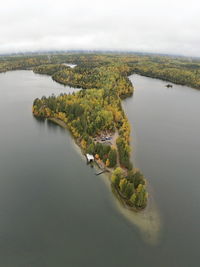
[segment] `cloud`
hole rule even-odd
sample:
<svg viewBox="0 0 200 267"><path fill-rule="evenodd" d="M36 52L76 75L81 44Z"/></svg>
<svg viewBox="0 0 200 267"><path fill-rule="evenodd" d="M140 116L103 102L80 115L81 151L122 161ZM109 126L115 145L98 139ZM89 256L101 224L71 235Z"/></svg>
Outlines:
<svg viewBox="0 0 200 267"><path fill-rule="evenodd" d="M164 53L179 54L191 56L200 56L200 17L198 13L200 8L200 4L198 0L192 0L188 1L182 0L136 0L120 0L116 1L112 0L103 1L89 0L56 0L58 1L45 0L41 1L37 0L8 0L1 4L0 15L0 53L46 50L92 49L111 50L130 50L135 51Z"/></svg>

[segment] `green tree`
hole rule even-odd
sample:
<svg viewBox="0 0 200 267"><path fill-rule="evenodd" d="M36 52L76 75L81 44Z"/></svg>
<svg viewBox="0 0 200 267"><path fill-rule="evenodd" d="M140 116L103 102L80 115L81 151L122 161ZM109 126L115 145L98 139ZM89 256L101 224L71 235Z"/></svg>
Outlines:
<svg viewBox="0 0 200 267"><path fill-rule="evenodd" d="M87 151L88 153L94 155L95 153L95 147L94 143L92 143L88 146Z"/></svg>
<svg viewBox="0 0 200 267"><path fill-rule="evenodd" d="M137 172L133 174L132 179L133 185L134 183L134 188L136 188L140 185L138 184L145 184L144 176L140 173L142 172L137 171Z"/></svg>
<svg viewBox="0 0 200 267"><path fill-rule="evenodd" d="M117 153L116 149L112 148L109 153L108 155L109 163L110 161L109 167L111 167L111 168L116 166L117 160Z"/></svg>
<svg viewBox="0 0 200 267"><path fill-rule="evenodd" d="M122 179L123 175L123 170L119 167L117 167L113 172L111 178L112 183L116 186L119 186L120 180Z"/></svg>
<svg viewBox="0 0 200 267"><path fill-rule="evenodd" d="M137 189L136 191L136 195L135 206L139 207L140 208L144 208L146 206L148 195L146 191L145 186L141 184L139 184Z"/></svg>
<svg viewBox="0 0 200 267"><path fill-rule="evenodd" d="M125 192L124 193L128 200L129 198L130 200L130 198L132 195L134 191L134 188L132 183L127 182L125 189Z"/></svg>

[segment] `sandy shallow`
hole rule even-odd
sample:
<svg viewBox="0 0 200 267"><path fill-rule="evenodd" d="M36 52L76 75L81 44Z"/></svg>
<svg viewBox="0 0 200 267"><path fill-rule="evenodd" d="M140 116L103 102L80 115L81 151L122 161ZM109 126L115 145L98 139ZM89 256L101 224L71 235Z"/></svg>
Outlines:
<svg viewBox="0 0 200 267"><path fill-rule="evenodd" d="M124 205L119 196L117 193L113 192L109 175L103 174L97 177L102 177L102 179L105 183L109 190L111 195L113 196L113 202L116 207L116 208L127 220L138 228L144 241L152 245L157 245L159 242L161 234L161 216L158 208L154 200L153 196L153 192L152 187L148 186L149 197L147 206L144 210L136 212L130 209ZM82 160L85 160L85 158L81 151L80 147L75 143L77 142L73 142L74 146L74 148L76 151L80 156ZM51 120L55 123L56 123L62 127L66 129L66 126L64 127L64 124L60 123L55 119L56 120ZM95 169L98 170L97 166Z"/></svg>
<svg viewBox="0 0 200 267"><path fill-rule="evenodd" d="M107 175L101 175L102 179L108 187L111 192L111 194L113 194L113 200L114 204L120 213L131 223L137 227L140 232L141 236L145 242L151 244L151 245L155 245L159 244L160 239L161 235L161 227L162 225L161 220L161 216L158 208L153 198L152 190L148 187L148 190L150 197L149 197L147 206L144 210L136 212L130 209L124 205L122 201L120 201L120 197L117 197L117 194L113 193L111 186L110 181Z"/></svg>

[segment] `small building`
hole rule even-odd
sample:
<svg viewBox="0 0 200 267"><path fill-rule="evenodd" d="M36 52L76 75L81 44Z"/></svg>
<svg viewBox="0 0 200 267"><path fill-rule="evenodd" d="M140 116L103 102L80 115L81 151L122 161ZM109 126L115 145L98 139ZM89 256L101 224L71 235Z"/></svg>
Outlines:
<svg viewBox="0 0 200 267"><path fill-rule="evenodd" d="M90 154L86 154L87 161L89 162L89 163L94 161L94 156Z"/></svg>

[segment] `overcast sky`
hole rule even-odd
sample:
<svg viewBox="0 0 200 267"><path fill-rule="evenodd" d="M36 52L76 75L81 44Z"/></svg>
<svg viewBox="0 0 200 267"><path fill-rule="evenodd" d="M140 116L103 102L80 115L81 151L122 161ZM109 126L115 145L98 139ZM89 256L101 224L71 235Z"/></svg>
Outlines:
<svg viewBox="0 0 200 267"><path fill-rule="evenodd" d="M17 52L44 50L69 50L73 49L94 50L122 50L177 54L192 56L200 56L200 0L194 0L114 0L103 0L99 1L93 0L6 0L1 2L0 11L0 53Z"/></svg>

